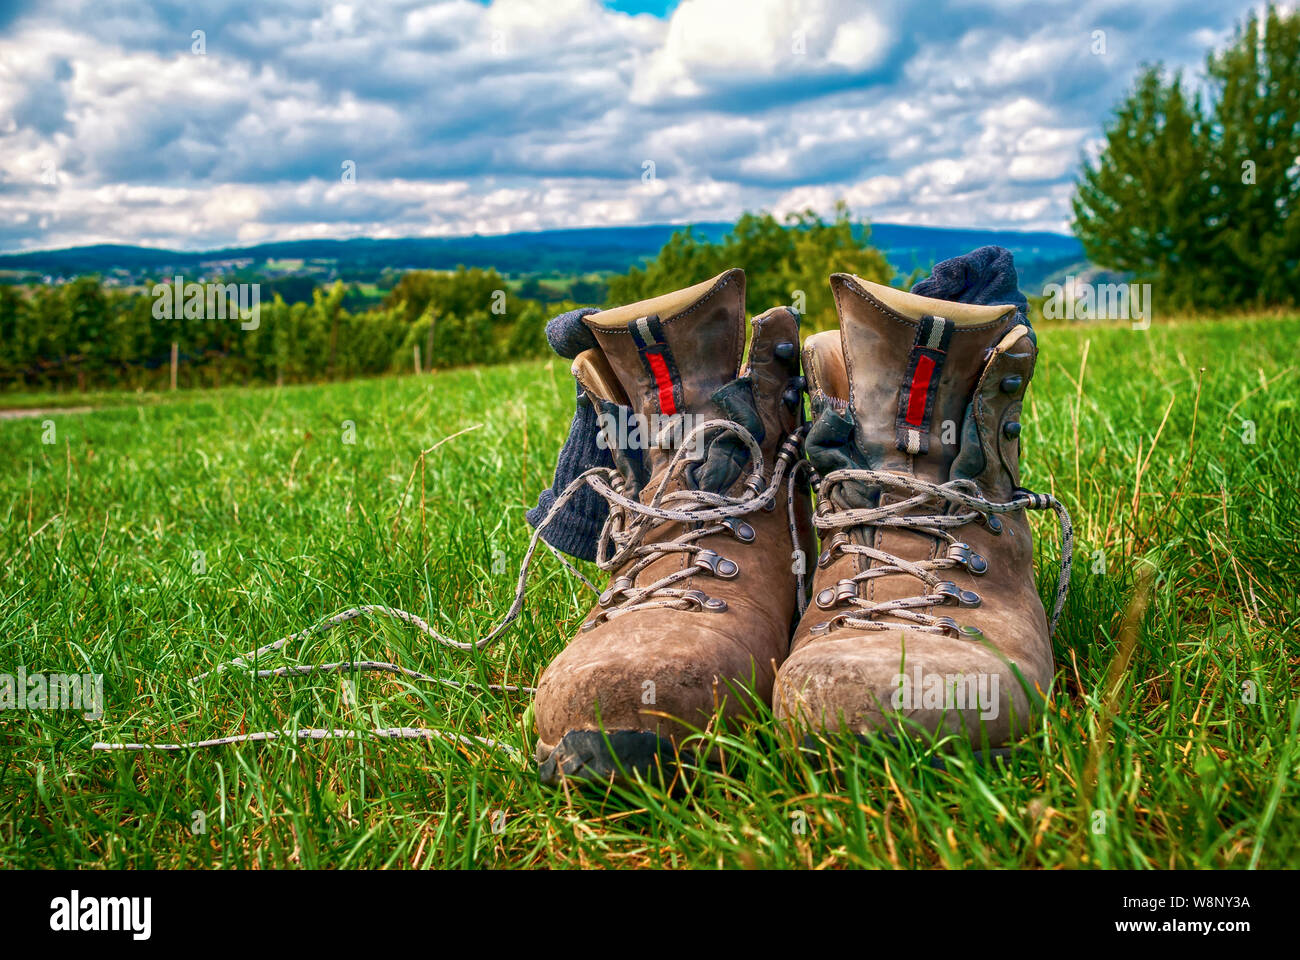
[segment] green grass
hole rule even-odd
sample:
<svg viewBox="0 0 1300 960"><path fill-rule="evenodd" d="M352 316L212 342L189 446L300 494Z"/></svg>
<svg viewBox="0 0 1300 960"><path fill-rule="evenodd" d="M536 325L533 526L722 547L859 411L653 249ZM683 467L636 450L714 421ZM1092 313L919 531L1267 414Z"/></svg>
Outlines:
<svg viewBox="0 0 1300 960"><path fill-rule="evenodd" d="M53 418L57 442L42 444L42 418L0 421L0 671L103 672L107 710L101 722L67 711L0 713L0 864L29 867L734 866L1282 867L1300 864L1296 810L1300 504L1296 477L1299 320L1194 322L1136 332L1123 327L1046 327L1024 435L1028 487L1054 491L1073 512L1078 534L1074 588L1055 642L1058 672L1051 713L1013 767L980 768L958 757L945 772L931 768L920 745L870 751L832 744L829 769L790 749L767 720L719 736L727 768L690 775L680 796L653 787L609 795L546 791L528 761L440 742L277 742L172 754L91 754L94 740L190 740L265 729L415 725L497 738L530 755L524 698L458 691L376 675L361 676L350 699L340 676L258 681L233 673L186 683L209 666L360 602L403 606L457 637L476 636L504 612L528 531L522 513L546 484L571 412L572 386L560 362L286 389L228 390ZM577 627L590 601L584 587L543 553L523 623L495 647L474 656L439 647L394 622L357 621L298 645L288 663L368 657L465 680L532 683ZM1059 552L1051 519L1038 519L1039 579L1048 594ZM449 441L420 461L420 451L472 423L481 429ZM355 421L355 445L342 442L345 420ZM207 832L194 834L195 811L206 813Z"/></svg>

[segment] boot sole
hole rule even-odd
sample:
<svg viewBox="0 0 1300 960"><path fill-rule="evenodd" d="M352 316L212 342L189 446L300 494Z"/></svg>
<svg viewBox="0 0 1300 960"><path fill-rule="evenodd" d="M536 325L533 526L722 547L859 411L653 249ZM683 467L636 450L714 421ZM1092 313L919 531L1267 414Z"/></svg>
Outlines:
<svg viewBox="0 0 1300 960"><path fill-rule="evenodd" d="M536 752L539 779L546 786L557 786L564 780L601 784L634 782L638 776L648 782L662 777L667 783L678 766L677 754L671 742L650 731L630 730L601 731L575 730L564 734L557 745L550 747L539 741Z"/></svg>
<svg viewBox="0 0 1300 960"><path fill-rule="evenodd" d="M539 781L545 786L556 787L565 780L594 785L635 782L637 778L649 782L659 779L669 782L677 770L679 762L677 753L671 742L651 732L635 730L598 731L576 730L564 734L557 746L550 747L539 740L536 751ZM1019 752L1011 746L972 751L975 761L982 766L1009 760ZM885 740L896 746L901 742L894 735L873 736L854 734L860 745L871 747ZM811 733L802 739L802 749L817 752L823 741ZM933 769L946 770L947 764L943 756L933 755L926 761Z"/></svg>
<svg viewBox="0 0 1300 960"><path fill-rule="evenodd" d="M1025 752L1012 747L1001 747L984 750L973 750L974 761L982 766L988 766L998 761L1009 761L1012 757ZM874 735L854 734L855 739L863 746L874 747L885 741L894 746L900 745L900 739L893 735ZM804 750L817 752L823 744L823 739L809 733L802 740L801 745ZM949 768L943 755L931 755L926 762L933 769L945 771Z"/></svg>

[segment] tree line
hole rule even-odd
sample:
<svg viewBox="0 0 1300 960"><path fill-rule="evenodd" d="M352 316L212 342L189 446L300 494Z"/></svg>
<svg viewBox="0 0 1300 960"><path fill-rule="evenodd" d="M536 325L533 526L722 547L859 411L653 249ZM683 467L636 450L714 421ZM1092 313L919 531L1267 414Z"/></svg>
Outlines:
<svg viewBox="0 0 1300 960"><path fill-rule="evenodd" d="M341 282L315 288L309 300L289 304L279 295L251 299L238 283L176 286L170 276L134 291L104 285L97 277L82 277L61 285L0 286L0 389L160 389L170 382L172 349L175 343L179 386L215 386L234 383L298 383L413 370L418 347L422 369L500 362L549 355L544 328L548 317L580 305L598 307L643 299L744 263L749 276L749 299L754 312L792 301L824 326L834 318L824 278L833 270L847 270L887 283L894 273L882 253L867 245L867 227L851 223L843 206L829 223L809 211L780 221L770 214L747 214L718 243L703 239L688 228L676 233L653 261L600 284L585 285L606 303L545 302L519 295L533 290L526 282L514 285L494 269L415 270L405 273L376 308L351 312L346 306L347 287ZM239 313L257 299L256 317Z"/></svg>
<svg viewBox="0 0 1300 960"><path fill-rule="evenodd" d="M497 362L546 353L544 329L548 307L511 295L507 282L495 270L461 269L448 274L408 272L377 308L352 313L343 305L347 290L342 281L315 289L309 301L288 304L278 295L258 304L255 318L209 295L218 284L204 284L203 310L157 309L162 298L154 291L170 286L170 278L141 292L106 286L96 277L81 277L62 285L0 286L0 385L7 389L161 388L170 381L173 343L177 354L180 386L215 386L232 383L297 383L412 370L418 346L422 368Z"/></svg>

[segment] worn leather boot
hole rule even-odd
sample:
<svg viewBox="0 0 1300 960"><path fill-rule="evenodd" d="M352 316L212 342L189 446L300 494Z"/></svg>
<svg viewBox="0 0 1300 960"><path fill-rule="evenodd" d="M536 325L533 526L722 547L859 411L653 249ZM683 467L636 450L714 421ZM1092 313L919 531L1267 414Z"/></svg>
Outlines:
<svg viewBox="0 0 1300 960"><path fill-rule="evenodd" d="M755 700L769 703L774 675L788 650L791 631L800 611L801 561L814 552L808 490L796 487L802 409L797 314L782 306L753 319L753 341L745 367L745 282L742 270L730 270L707 282L657 298L583 317L598 346L577 355L572 368L583 391L596 406L616 469L592 472L591 486L611 504L597 561L613 578L575 637L543 672L535 699L536 753L543 782L645 775L677 756L685 738L720 715L724 722L751 709Z"/></svg>
<svg viewBox="0 0 1300 960"><path fill-rule="evenodd" d="M926 298L841 274L831 278L841 329L809 337L803 353L814 419L805 444L819 493L815 524L822 538L811 602L798 627L774 694L774 711L800 729L891 736L951 732L969 737L978 751L997 750L1027 730L1048 691L1054 671L1049 625L1035 585L1032 536L1026 510L1054 508L1062 522L1063 563L1052 627L1068 586L1070 543L1069 518L1054 498L1021 490L1019 452L1022 407L1037 353L1034 333L1014 307L973 305Z"/></svg>

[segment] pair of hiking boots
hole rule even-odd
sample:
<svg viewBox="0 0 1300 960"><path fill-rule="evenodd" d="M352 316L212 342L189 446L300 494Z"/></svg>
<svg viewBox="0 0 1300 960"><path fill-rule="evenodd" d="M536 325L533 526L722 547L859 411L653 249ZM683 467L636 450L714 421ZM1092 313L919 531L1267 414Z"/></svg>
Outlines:
<svg viewBox="0 0 1300 960"><path fill-rule="evenodd" d="M574 638L543 672L533 706L542 781L646 776L677 755L693 731L748 714L759 700L799 731L895 736L901 731L962 734L983 751L1000 751L1028 729L1054 674L1049 624L1036 587L1028 510L1056 508L1064 523L1063 574L1054 621L1068 581L1068 519L1053 498L1020 489L1020 414L1037 355L1035 336L1017 305L961 303L909 293L840 273L830 278L841 329L811 335L799 348L799 315L783 306L754 317L746 356L745 275L735 268L692 287L616 309L568 316L579 405L575 442L601 451L579 499L544 503L530 516L549 543L599 563L612 579Z"/></svg>

